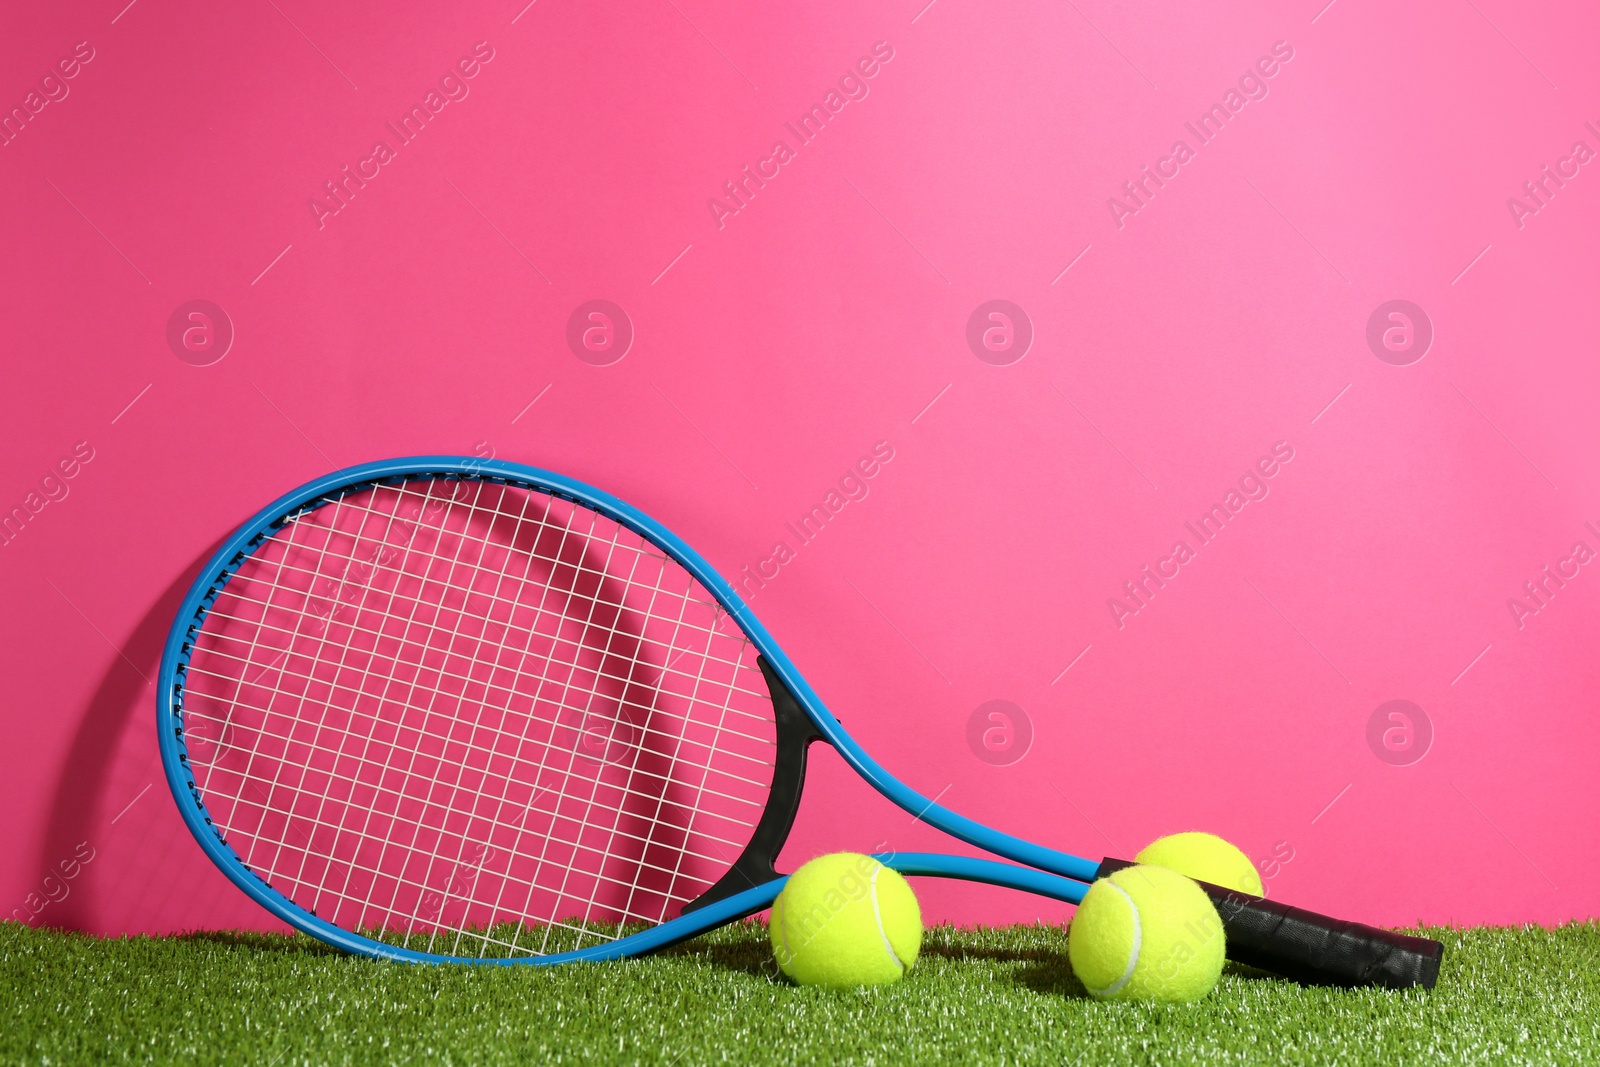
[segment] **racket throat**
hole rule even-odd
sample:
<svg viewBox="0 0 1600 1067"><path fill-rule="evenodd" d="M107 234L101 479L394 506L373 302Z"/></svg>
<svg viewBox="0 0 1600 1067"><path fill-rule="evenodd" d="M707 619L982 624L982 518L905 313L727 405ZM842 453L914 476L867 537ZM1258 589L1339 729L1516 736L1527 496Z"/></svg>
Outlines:
<svg viewBox="0 0 1600 1067"><path fill-rule="evenodd" d="M801 799L809 744L824 738L792 693L764 657L758 656L757 662L768 687L774 710L776 726L776 750L772 782L767 802L747 846L729 870L705 892L682 907L682 913L686 914L778 878L775 862L793 825Z"/></svg>

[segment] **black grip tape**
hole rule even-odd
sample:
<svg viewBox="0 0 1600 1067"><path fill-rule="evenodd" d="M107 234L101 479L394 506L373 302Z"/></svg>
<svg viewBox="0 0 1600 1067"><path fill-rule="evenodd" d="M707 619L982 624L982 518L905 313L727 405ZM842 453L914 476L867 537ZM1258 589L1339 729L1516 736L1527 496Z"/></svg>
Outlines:
<svg viewBox="0 0 1600 1067"><path fill-rule="evenodd" d="M1380 986L1399 989L1415 987L1432 989L1437 981L1444 946L1438 941L1399 934L1371 926L1336 919L1238 891L1195 880L1211 899L1222 921L1226 937L1228 958L1305 984L1347 986ZM1102 862L1096 877L1104 877L1133 863L1109 858Z"/></svg>

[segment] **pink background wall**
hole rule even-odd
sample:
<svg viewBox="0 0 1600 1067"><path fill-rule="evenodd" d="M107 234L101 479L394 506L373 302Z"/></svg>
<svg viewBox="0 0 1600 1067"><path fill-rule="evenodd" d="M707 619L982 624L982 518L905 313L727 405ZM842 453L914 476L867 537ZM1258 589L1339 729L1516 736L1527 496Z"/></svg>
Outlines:
<svg viewBox="0 0 1600 1067"><path fill-rule="evenodd" d="M1081 852L1129 854L1160 833L1202 827L1230 836L1262 863L1271 895L1367 921L1551 922L1600 912L1595 641L1600 638L1600 438L1594 332L1600 133L1599 17L1590 6L1348 0L1223 5L865 2L814 5L525 1L395 6L97 0L92 4L11 6L0 42L0 105L13 112L0 153L0 309L7 386L0 394L0 508L21 507L0 550L4 743L0 748L0 905L36 921L111 933L266 923L200 856L158 775L150 680L175 603L217 541L266 500L330 468L397 454L474 451L559 469L613 491L664 520L731 576L762 561L859 456L888 441L894 460L755 596L752 604L854 734L914 786L977 818ZM821 756L788 862L834 847L947 847ZM1002 891L922 884L929 917L967 922L1060 917L1066 910ZM621 360L567 345L568 318L592 298L619 305L635 335ZM837 112L808 144L787 127L835 88ZM433 91L437 111L409 144L388 128ZM993 300L1010 301L1011 342L981 343ZM770 177L742 206L722 189L747 166ZM1187 527L1216 503L1229 522L1208 544ZM341 203L323 190L346 166L369 177ZM1189 129L1216 103L1228 121L1208 142Z"/></svg>

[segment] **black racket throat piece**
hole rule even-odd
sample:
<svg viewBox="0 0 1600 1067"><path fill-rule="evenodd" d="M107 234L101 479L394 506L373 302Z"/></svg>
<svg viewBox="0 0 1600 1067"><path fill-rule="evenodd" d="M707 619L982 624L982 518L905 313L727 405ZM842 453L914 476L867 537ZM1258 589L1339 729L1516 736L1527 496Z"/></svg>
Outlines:
<svg viewBox="0 0 1600 1067"><path fill-rule="evenodd" d="M825 740L797 700L764 656L757 656L757 662L769 689L776 721L776 750L772 783L766 805L743 852L728 871L700 896L681 907L683 915L779 877L774 864L795 821L800 802L806 770L807 751L812 741Z"/></svg>

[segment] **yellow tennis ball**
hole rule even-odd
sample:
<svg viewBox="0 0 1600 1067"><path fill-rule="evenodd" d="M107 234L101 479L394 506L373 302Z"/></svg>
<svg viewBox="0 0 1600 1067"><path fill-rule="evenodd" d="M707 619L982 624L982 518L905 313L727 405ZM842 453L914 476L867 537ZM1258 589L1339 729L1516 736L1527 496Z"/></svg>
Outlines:
<svg viewBox="0 0 1600 1067"><path fill-rule="evenodd" d="M1161 866L1136 866L1117 871L1093 883L1071 921L1068 932L1068 957L1073 970L1091 994L1099 998L1188 1001L1200 999L1216 985L1225 959L1225 938L1219 916L1205 893L1190 878Z"/></svg>
<svg viewBox="0 0 1600 1067"><path fill-rule="evenodd" d="M1149 845L1135 857L1136 863L1166 867L1200 881L1258 896L1265 895L1262 880L1251 860L1240 849L1223 839L1212 834L1197 832L1184 832L1163 837Z"/></svg>
<svg viewBox="0 0 1600 1067"><path fill-rule="evenodd" d="M922 916L915 895L903 877L871 857L855 853L837 853L812 859L791 876L772 907L769 930L772 947L781 970L797 983L838 988L896 982L916 962L923 934Z"/></svg>

